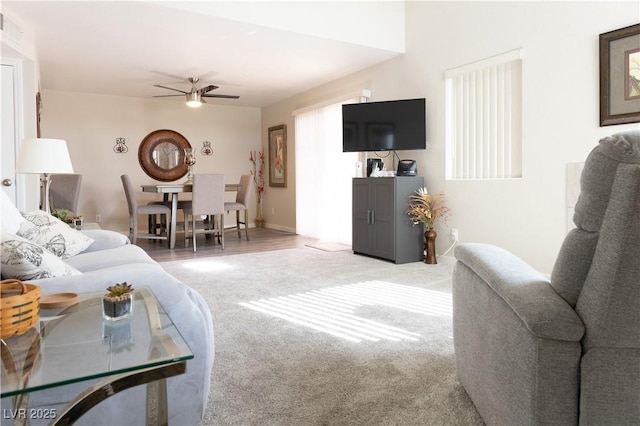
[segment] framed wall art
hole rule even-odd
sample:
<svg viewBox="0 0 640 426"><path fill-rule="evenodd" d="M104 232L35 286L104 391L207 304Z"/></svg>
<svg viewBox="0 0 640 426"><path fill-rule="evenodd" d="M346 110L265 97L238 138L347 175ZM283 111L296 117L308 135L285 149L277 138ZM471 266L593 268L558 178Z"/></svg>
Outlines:
<svg viewBox="0 0 640 426"><path fill-rule="evenodd" d="M600 62L600 126L640 122L640 23L631 26L601 34L599 38Z"/></svg>
<svg viewBox="0 0 640 426"><path fill-rule="evenodd" d="M286 187L287 170L286 169L286 125L281 125L277 126L271 127L268 130L269 148L269 187Z"/></svg>

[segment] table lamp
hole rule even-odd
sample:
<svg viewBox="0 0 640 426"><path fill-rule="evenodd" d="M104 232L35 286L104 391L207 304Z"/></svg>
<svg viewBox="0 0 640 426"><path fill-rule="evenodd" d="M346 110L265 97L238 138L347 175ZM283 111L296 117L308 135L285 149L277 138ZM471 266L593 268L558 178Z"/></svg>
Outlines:
<svg viewBox="0 0 640 426"><path fill-rule="evenodd" d="M24 139L21 145L16 165L16 173L25 174L41 174L41 185L44 191L44 210L50 213L49 190L51 181L50 174L54 173L65 174L73 174L73 169L69 154L67 147L66 141L58 139L36 138L32 139Z"/></svg>

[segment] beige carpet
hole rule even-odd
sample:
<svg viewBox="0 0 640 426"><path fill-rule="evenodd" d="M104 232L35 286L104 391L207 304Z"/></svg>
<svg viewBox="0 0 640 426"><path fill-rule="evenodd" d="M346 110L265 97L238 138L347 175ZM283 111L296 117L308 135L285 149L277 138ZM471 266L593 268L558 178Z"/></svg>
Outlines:
<svg viewBox="0 0 640 426"><path fill-rule="evenodd" d="M399 265L343 251L331 252L304 247L295 249L162 263L166 270L201 293L207 301L213 314L215 335L215 358L211 382L211 391L203 425L469 425L482 425L482 420L456 378L452 337L450 276L454 261L448 257L440 257L438 265L427 265L421 262Z"/></svg>
<svg viewBox="0 0 640 426"><path fill-rule="evenodd" d="M341 243L333 242L317 242L319 243L307 244L308 248L309 247L317 249L328 252L347 251L352 251L352 246Z"/></svg>

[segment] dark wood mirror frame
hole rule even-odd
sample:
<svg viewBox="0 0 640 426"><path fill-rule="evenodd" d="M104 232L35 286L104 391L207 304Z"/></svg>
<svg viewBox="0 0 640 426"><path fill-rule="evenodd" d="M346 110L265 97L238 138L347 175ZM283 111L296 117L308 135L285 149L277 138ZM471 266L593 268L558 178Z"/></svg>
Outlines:
<svg viewBox="0 0 640 426"><path fill-rule="evenodd" d="M192 148L186 138L179 133L171 130L162 129L151 132L143 139L139 147L138 156L140 165L147 175L156 180L164 182L170 182L181 178L188 173L188 167L184 161L185 154L184 149ZM159 167L154 160L153 155L154 150L162 143L169 143L175 146L178 150L179 154L178 165L170 169L166 169Z"/></svg>

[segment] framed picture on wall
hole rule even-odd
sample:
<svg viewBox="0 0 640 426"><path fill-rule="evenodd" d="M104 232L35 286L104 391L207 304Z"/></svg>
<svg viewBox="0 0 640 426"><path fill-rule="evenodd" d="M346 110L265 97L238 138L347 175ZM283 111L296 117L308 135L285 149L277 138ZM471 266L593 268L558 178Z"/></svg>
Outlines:
<svg viewBox="0 0 640 426"><path fill-rule="evenodd" d="M631 26L601 34L599 38L600 54L600 126L640 122L640 23Z"/></svg>
<svg viewBox="0 0 640 426"><path fill-rule="evenodd" d="M286 187L287 170L286 169L286 125L280 125L268 128L269 148L269 187Z"/></svg>

